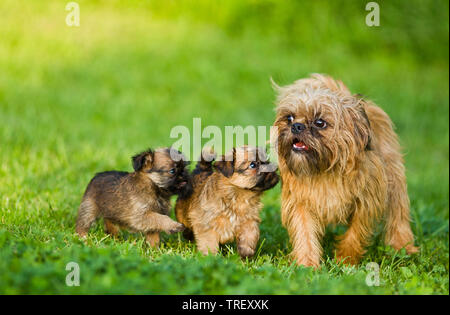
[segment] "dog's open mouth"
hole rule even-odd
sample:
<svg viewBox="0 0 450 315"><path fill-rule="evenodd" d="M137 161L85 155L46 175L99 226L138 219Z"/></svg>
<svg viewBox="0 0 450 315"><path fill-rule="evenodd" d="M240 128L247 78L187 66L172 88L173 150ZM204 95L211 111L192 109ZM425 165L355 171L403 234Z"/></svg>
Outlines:
<svg viewBox="0 0 450 315"><path fill-rule="evenodd" d="M299 152L306 152L310 149L309 148L304 142L297 139L294 139L292 147L293 150Z"/></svg>
<svg viewBox="0 0 450 315"><path fill-rule="evenodd" d="M179 182L177 186L178 188L182 188L182 187L186 186L187 182L188 181L181 181L183 182Z"/></svg>

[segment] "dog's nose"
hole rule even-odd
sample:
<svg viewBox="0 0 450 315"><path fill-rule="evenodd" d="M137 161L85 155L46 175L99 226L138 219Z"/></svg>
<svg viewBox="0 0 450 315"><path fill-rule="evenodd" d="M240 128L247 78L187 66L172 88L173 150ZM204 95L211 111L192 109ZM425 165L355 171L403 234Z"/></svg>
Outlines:
<svg viewBox="0 0 450 315"><path fill-rule="evenodd" d="M292 133L297 134L301 132L306 129L306 126L304 124L300 123L294 123L291 128Z"/></svg>
<svg viewBox="0 0 450 315"><path fill-rule="evenodd" d="M262 173L271 173L276 172L277 168L278 168L276 164L272 163L269 163L265 164L261 164L260 169L259 167L259 172Z"/></svg>

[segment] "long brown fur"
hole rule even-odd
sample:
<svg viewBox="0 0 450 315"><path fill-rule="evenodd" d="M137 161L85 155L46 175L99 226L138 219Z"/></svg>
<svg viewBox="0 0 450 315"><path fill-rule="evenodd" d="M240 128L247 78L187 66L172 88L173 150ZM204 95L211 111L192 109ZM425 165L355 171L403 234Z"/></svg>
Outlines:
<svg viewBox="0 0 450 315"><path fill-rule="evenodd" d="M193 194L186 198L178 198L175 209L177 220L185 225L188 231L192 231L196 241L199 251L205 254L211 253L216 254L220 244L236 240L238 251L241 257L250 257L254 255L259 237L259 213L262 207L260 200L262 193L276 185L279 179L275 166L265 161L261 161L260 152L255 148L245 146L236 149L213 164L203 159L198 164L193 174ZM257 163L257 168L248 167L253 161ZM185 236L190 234L185 232Z"/></svg>
<svg viewBox="0 0 450 315"><path fill-rule="evenodd" d="M152 246L157 246L160 241L160 232L173 233L182 231L185 227L168 216L170 208L170 196L174 194L184 195L189 190L190 180L185 168L187 163L182 158L178 161L172 160L169 147L154 151L150 150L140 153L132 158L135 171L131 173L114 171L105 172L97 174L90 182L83 197L79 210L76 225L76 231L82 237L86 236L92 223L98 218L103 217L106 232L113 235L117 234L122 227L134 232L141 232L145 234L147 242Z"/></svg>
<svg viewBox="0 0 450 315"><path fill-rule="evenodd" d="M351 93L343 83L326 76L315 74L309 78L299 80L286 87L278 87L277 114L274 126L278 127L278 149L279 165L282 181L282 222L287 227L293 249L292 255L298 265L319 267L322 255L321 241L327 224L346 224L349 228L339 241L336 254L337 258L353 264L358 263L370 241L376 223L383 220L385 224L385 243L396 249L406 248L408 253L414 253L419 250L414 245L414 238L410 226L409 200L407 191L404 164L397 137L390 119L384 111L371 102ZM322 127L323 120L327 124Z"/></svg>

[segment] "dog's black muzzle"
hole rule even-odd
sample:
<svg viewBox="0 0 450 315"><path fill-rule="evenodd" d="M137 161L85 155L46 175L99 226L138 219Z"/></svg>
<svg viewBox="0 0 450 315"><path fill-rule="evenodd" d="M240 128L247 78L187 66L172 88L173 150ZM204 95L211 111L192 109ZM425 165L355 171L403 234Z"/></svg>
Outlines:
<svg viewBox="0 0 450 315"><path fill-rule="evenodd" d="M298 134L305 130L306 128L306 126L304 124L300 123L294 123L291 128L291 132L294 134Z"/></svg>

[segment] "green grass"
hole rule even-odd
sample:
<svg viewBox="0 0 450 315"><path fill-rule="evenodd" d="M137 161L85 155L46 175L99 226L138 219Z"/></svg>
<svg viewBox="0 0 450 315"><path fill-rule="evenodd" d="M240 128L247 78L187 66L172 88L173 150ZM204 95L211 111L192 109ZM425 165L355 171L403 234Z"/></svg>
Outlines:
<svg viewBox="0 0 450 315"><path fill-rule="evenodd" d="M298 294L449 294L449 176L448 1L381 1L381 27L371 29L365 25L365 1L224 1L213 4L207 1L107 1L81 1L81 28L70 28L65 25L65 1L23 1L5 0L0 6L0 293L61 293ZM255 259L241 262L232 243L218 257L202 257L178 235L166 236L160 249L152 249L145 245L141 236L124 232L118 241L107 237L100 224L94 227L86 243L80 242L74 232L75 217L84 188L95 172L111 169L131 170L130 156L143 148L171 145L170 130L177 125L192 126L192 117L201 117L203 125L272 125L274 95L269 82L270 77L282 85L314 72L323 72L342 79L353 91L365 94L386 110L396 125L405 154L414 231L421 253L412 257L386 248L377 234L363 261L356 267L346 267L333 262L332 250L333 236L341 229L330 229L326 236L325 261L320 270L295 267L290 261L288 236L280 221L280 186L264 195L259 249ZM72 261L80 263L82 284L78 287L65 286L66 264ZM369 287L365 282L369 261L380 264L381 286Z"/></svg>

